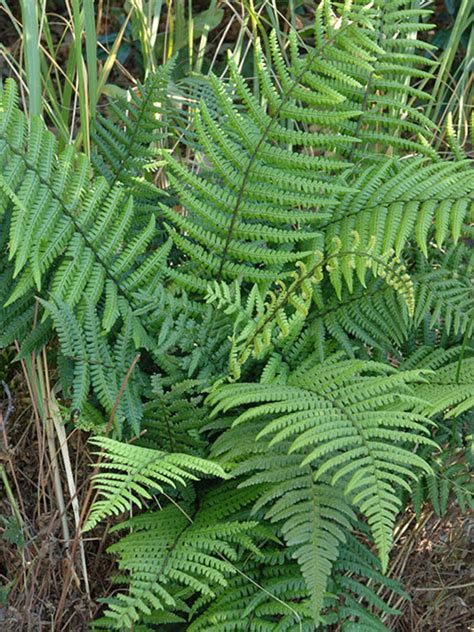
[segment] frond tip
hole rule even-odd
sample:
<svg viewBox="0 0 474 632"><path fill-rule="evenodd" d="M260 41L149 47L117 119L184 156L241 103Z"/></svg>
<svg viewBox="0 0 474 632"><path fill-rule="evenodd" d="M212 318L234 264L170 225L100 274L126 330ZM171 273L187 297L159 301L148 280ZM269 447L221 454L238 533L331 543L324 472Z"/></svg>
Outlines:
<svg viewBox="0 0 474 632"><path fill-rule="evenodd" d="M104 453L106 460L97 464L100 470L93 478L94 488L98 493L100 499L96 500L84 527L84 532L92 529L98 522L111 515L119 515L129 510L134 506L143 507L143 502L152 499L153 494L163 492L165 488L184 487L190 481L194 481L203 476L226 478L226 474L220 466L208 460L180 453L167 453L156 450L123 443L106 437L95 437L90 440L91 444L101 449L98 454Z"/></svg>

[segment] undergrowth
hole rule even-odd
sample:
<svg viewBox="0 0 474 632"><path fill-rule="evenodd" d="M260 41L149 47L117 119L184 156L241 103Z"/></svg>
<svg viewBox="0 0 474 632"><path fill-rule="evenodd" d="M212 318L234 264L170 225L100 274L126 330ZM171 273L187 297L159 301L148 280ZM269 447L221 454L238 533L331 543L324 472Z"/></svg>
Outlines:
<svg viewBox="0 0 474 632"><path fill-rule="evenodd" d="M94 630L315 630L386 630L394 594L404 599L403 587L389 575L396 517L411 503L418 514L425 502L441 515L452 500L465 512L473 508L470 451L474 377L471 221L474 181L469 142L461 143L450 116L447 131L432 116L433 46L423 39L431 13L402 0L319 3L311 30L290 29L283 44L277 30L254 41L252 81L242 73L237 54L229 54L225 75L180 82L175 58L151 70L142 84L110 102L108 113L92 116L85 155L49 129L40 115L22 111L15 81L6 80L0 96L0 279L0 345L7 349L17 342L17 358L27 367L36 361L55 368L54 402L45 400L45 410L87 432L97 457L90 489L76 515L76 539L68 554L73 561L84 534L105 520L120 536L108 551L117 559L117 590L105 596L102 614L92 625ZM73 580L69 564L64 591Z"/></svg>

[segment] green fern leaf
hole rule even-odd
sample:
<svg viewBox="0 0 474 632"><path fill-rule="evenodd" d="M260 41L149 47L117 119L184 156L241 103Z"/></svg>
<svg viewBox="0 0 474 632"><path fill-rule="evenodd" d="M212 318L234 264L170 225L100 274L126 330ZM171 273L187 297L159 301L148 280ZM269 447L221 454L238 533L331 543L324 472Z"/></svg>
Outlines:
<svg viewBox="0 0 474 632"><path fill-rule="evenodd" d="M289 454L300 454L301 465L311 465L316 468L316 481L323 476L331 474L331 483L344 482L346 495L366 516L373 533L384 569L386 568L392 540L392 530L396 516L401 506L397 488L410 489L407 480L416 480L415 469L430 472L430 467L423 459L403 446L417 444L436 445L428 438L427 419L407 410L416 405L417 400L410 391L409 384L421 378L420 372L393 373L384 365L356 360L343 360L337 355L320 364L311 358L289 377L287 385L243 384L221 386L210 397L210 403L215 406L215 414L246 404L254 406L239 415L234 423L237 433L239 425L259 419L268 419L256 438L268 439L270 447L290 440Z"/></svg>
<svg viewBox="0 0 474 632"><path fill-rule="evenodd" d="M122 514L134 506L143 507L143 499L148 500L152 498L151 489L163 493L163 486L174 488L178 485L184 486L189 481L197 480L199 475L204 475L225 478L226 474L221 467L209 461L184 454L172 454L119 442L105 437L95 437L89 441L95 446L105 451L106 460L99 463L101 471L94 478L94 487L102 498L95 501L84 528L85 532L92 529L98 522L109 516Z"/></svg>

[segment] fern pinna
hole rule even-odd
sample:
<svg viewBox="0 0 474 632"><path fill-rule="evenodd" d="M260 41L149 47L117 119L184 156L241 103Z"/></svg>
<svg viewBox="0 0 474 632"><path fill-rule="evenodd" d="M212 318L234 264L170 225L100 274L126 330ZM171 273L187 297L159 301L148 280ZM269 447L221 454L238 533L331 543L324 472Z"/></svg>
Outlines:
<svg viewBox="0 0 474 632"><path fill-rule="evenodd" d="M386 630L393 594L404 597L403 588L386 576L398 513L411 504L419 515L425 502L441 514L453 499L463 510L473 505L469 445L473 379L471 338L474 314L470 214L473 204L474 174L468 148L458 145L450 120L445 144L438 128L427 116L432 48L419 35L430 26L429 13L403 0L324 2L317 4L312 34L290 30L283 46L275 34L253 44L253 82L247 80L230 54L225 78L201 77L202 95L198 106L178 115L171 97L172 64L160 69L95 122L91 162L71 146L61 150L43 122L20 112L15 84L7 80L0 98L0 298L0 341L3 347L17 339L22 358L47 346L59 369L59 390L64 408L79 410L79 425L93 433L91 445L102 450L93 481L98 496L88 516L86 530L114 516L114 530L125 534L109 548L118 559L120 588L106 602L94 629L247 630ZM110 436L102 436L110 418Z"/></svg>

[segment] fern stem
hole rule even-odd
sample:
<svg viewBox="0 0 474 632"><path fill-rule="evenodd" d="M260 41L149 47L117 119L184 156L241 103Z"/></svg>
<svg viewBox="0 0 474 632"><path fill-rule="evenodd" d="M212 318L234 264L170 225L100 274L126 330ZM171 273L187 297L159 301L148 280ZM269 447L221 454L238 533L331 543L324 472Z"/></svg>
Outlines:
<svg viewBox="0 0 474 632"><path fill-rule="evenodd" d="M358 118L354 135L357 139L362 126L364 115L367 109L369 96L372 89L373 80L375 72L375 69L370 72L367 82L361 107L362 113ZM385 11L382 9L379 29L377 37L377 46L380 46L383 36L383 32L385 21ZM357 144L356 142L353 142L351 148L348 159L351 163Z"/></svg>
<svg viewBox="0 0 474 632"><path fill-rule="evenodd" d="M107 436L110 432L118 406L122 397L128 382L134 369L134 368L140 357L140 353L137 353L134 358L130 366L122 383L114 403L106 428L105 436Z"/></svg>
<svg viewBox="0 0 474 632"><path fill-rule="evenodd" d="M238 192L235 206L232 213L217 274L217 281L221 280L224 267L228 254L235 226L246 186L249 179L251 170L259 152L268 134L277 120L280 113L286 104L291 95L308 71L309 67L317 55L319 54L335 41L336 37L346 30L351 24L345 24L330 38L321 45L313 50L306 59L302 69L293 80L291 85L287 92L282 95L280 103L271 117L263 131L250 156L249 161L243 175L241 184Z"/></svg>

